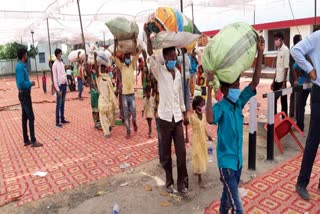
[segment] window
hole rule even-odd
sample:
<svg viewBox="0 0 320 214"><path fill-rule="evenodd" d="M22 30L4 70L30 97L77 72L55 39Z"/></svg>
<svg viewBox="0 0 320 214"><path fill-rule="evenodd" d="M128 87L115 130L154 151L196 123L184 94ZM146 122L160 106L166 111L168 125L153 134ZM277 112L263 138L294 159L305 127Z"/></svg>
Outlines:
<svg viewBox="0 0 320 214"><path fill-rule="evenodd" d="M39 63L45 63L45 53L44 52L40 52L39 55Z"/></svg>
<svg viewBox="0 0 320 214"><path fill-rule="evenodd" d="M273 37L276 32L282 32L284 35L284 42L287 47L290 47L290 28L285 28L287 29L277 29L269 30L268 33L268 51L272 51L276 50L274 46L274 37Z"/></svg>

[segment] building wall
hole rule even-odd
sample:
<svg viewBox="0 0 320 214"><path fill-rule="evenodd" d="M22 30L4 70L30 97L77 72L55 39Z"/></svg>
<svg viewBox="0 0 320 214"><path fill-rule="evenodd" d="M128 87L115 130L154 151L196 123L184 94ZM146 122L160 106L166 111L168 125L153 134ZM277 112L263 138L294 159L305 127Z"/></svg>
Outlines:
<svg viewBox="0 0 320 214"><path fill-rule="evenodd" d="M304 25L302 26L291 27L290 30L290 42L291 46L290 48L294 47L293 46L293 37L297 34L301 34L302 38L304 38L311 34L313 30L313 26L311 25Z"/></svg>

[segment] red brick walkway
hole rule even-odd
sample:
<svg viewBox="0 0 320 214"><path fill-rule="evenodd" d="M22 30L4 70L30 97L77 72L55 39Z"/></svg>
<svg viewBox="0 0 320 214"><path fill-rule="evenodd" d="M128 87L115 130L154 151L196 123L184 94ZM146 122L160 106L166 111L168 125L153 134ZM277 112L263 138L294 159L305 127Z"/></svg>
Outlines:
<svg viewBox="0 0 320 214"><path fill-rule="evenodd" d="M55 128L55 97L50 94L44 94L41 88L33 88L32 93L33 105L35 116L35 128L37 140L43 143L44 147L35 149L23 146L21 124L21 112L14 78L1 78L0 83L0 187L0 205L23 194L17 204L19 205L36 200L46 196L72 188L84 183L104 178L121 172L120 164L128 161L133 167L156 158L158 153L155 126L153 121L153 134L152 139L148 139L147 122L141 116L142 99L137 99L138 124L139 128L138 132L133 134L130 140L125 140L125 126L119 126L114 128L110 139L104 139L102 132L93 128L88 87L84 91L84 101L77 101L77 92L67 93L66 111L65 116L71 123L60 129ZM265 112L266 103L259 94L258 99L261 104L260 112ZM44 171L49 173L44 177L36 177L32 175L37 171ZM267 91L268 85L260 85L260 93ZM210 126L209 130L214 137L216 130L215 126ZM245 118L249 117L247 107L244 112Z"/></svg>
<svg viewBox="0 0 320 214"><path fill-rule="evenodd" d="M252 214L294 214L303 214L307 213L312 214L320 214L320 191L318 188L318 180L320 177L320 150L319 150L313 169L310 182L308 189L311 197L311 201L306 201L299 197L295 191L295 187L302 159L302 154L300 154L270 171L263 174L243 185L242 188L248 189L248 194L242 198L245 213ZM220 201L214 201L205 211L206 214L219 214Z"/></svg>

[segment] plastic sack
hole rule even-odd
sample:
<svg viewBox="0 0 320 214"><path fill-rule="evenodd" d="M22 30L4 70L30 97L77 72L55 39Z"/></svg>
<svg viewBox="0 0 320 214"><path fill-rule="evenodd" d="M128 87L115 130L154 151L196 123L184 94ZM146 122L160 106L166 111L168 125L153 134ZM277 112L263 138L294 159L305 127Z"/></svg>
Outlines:
<svg viewBox="0 0 320 214"><path fill-rule="evenodd" d="M115 38L119 40L119 41L123 40L136 39L139 33L139 29L137 23L133 21L129 21L129 20L123 17L118 17L106 23L107 26Z"/></svg>
<svg viewBox="0 0 320 214"><path fill-rule="evenodd" d="M85 51L82 49L78 49L80 50L74 50L70 52L68 56L68 60L71 62L77 62L78 58L78 52L80 51L79 59L84 61L85 59Z"/></svg>
<svg viewBox="0 0 320 214"><path fill-rule="evenodd" d="M200 32L192 22L192 21L179 11L168 7L158 7L155 12L151 14L150 15L146 24L147 31L151 34L152 32L154 33L158 33L163 31L180 32L200 33Z"/></svg>
<svg viewBox="0 0 320 214"><path fill-rule="evenodd" d="M97 59L96 57L97 63L99 65L103 65L108 66L112 65L110 63L110 59L106 54L104 50L100 50L96 51L97 55Z"/></svg>
<svg viewBox="0 0 320 214"><path fill-rule="evenodd" d="M150 33L152 32L157 33L164 31L171 31L176 32L178 31L176 17L175 11L171 8L167 7L158 7L155 12L151 14L150 15L148 19L149 20L146 24L146 26Z"/></svg>
<svg viewBox="0 0 320 214"><path fill-rule="evenodd" d="M208 43L204 50L204 54L202 60L202 65L205 72L214 72L219 80L230 84L236 81L240 74L251 67L253 63L256 54L257 48L257 39L258 37L256 32L248 23L238 22L233 24L229 25L224 28L212 39Z"/></svg>
<svg viewBox="0 0 320 214"><path fill-rule="evenodd" d="M164 32L157 33L155 36L151 37L152 48L155 49L161 49L165 48L172 47L182 48L192 43L199 38L200 35L186 32L172 32L162 31Z"/></svg>

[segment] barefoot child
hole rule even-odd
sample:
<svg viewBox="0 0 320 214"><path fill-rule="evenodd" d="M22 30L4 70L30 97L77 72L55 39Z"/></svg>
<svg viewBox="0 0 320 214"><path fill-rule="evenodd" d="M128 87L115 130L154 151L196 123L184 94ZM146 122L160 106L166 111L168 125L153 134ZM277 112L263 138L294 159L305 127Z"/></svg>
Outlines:
<svg viewBox="0 0 320 214"><path fill-rule="evenodd" d="M146 95L143 100L143 105L142 116L143 118L145 114L148 124L149 130L148 134L149 138L151 138L152 128L151 130L152 119L154 116L154 99L151 95L151 90L150 86L146 86L145 89L145 95Z"/></svg>
<svg viewBox="0 0 320 214"><path fill-rule="evenodd" d="M206 127L205 106L205 99L201 96L197 96L193 98L192 107L194 112L189 119L192 129L192 165L193 173L198 175L198 182L200 187L204 187L201 175L207 171L208 163L208 156L207 139L212 140L211 136L209 135Z"/></svg>
<svg viewBox="0 0 320 214"><path fill-rule="evenodd" d="M243 160L242 155L243 133L243 119L242 110L251 97L256 94L256 88L259 83L261 72L261 67L264 48L264 40L261 36L257 46L258 52L257 61L252 81L241 93L239 88L240 84L240 76L235 82L231 84L221 82L221 90L224 95L223 99L212 107L212 86L213 76L212 72L208 72L208 78L207 82L208 90L208 97L206 109L206 115L209 124L214 124L218 125L218 132L217 130L218 140L216 149L217 155L217 159L220 175L220 179L223 184L223 191L221 199L220 210L219 210L221 214L227 214L230 208L233 213L244 213L238 190L238 187L240 180Z"/></svg>

